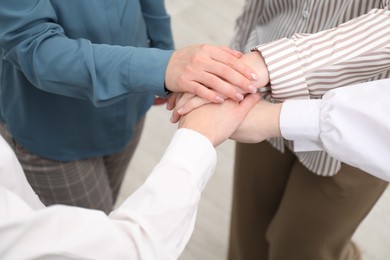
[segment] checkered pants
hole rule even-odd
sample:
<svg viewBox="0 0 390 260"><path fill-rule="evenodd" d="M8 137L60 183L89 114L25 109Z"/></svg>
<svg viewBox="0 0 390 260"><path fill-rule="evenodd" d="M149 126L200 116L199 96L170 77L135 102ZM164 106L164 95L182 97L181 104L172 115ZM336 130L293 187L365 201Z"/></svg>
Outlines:
<svg viewBox="0 0 390 260"><path fill-rule="evenodd" d="M107 156L86 159L66 162L49 160L38 156L27 151L21 145L17 144L3 124L0 124L0 133L13 149L17 156L24 170L28 181L41 200L45 205L60 204L72 205L101 210L108 214L112 209L117 197L129 163L138 144L144 123L144 119L141 119L137 125L133 138L123 151Z"/></svg>

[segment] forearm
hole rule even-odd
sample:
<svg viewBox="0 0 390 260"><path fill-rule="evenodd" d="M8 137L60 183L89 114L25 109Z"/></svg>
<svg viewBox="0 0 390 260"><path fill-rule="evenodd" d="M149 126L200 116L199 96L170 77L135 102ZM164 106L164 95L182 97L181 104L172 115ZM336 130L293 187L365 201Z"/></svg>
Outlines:
<svg viewBox="0 0 390 260"><path fill-rule="evenodd" d="M374 10L369 13L340 25L333 29L314 34L304 35L296 34L290 39L283 39L256 47L261 53L265 60L270 76L272 91L272 97L280 101L292 98L300 98L319 97L325 92L321 89L329 89L360 82L390 69L388 61L390 57L390 40L387 36L390 32L390 10Z"/></svg>
<svg viewBox="0 0 390 260"><path fill-rule="evenodd" d="M178 131L160 162L155 168L145 183L116 210L107 217L104 212L68 206L52 206L42 210L34 211L30 209L14 194L8 194L2 198L7 198L6 209L7 215L1 219L3 229L0 235L0 254L3 259L27 259L45 257L59 257L70 256L74 259L177 259L190 238L194 226L197 209L201 193L214 171L216 160L216 152L208 139L190 130L183 129Z"/></svg>
<svg viewBox="0 0 390 260"><path fill-rule="evenodd" d="M27 204L30 208L35 209L39 209L45 207L31 187L27 180L22 168L16 156L11 148L3 138L0 134L0 187L7 189L15 194Z"/></svg>
<svg viewBox="0 0 390 260"><path fill-rule="evenodd" d="M68 36L64 29L58 22L57 13L50 1L36 1L21 0L16 4L11 0L6 0L0 2L0 16L4 18L0 20L0 46L4 51L4 60L20 70L30 83L44 91L76 98L89 99L96 105L104 105L118 100L132 93L149 93L159 95L164 95L164 83L166 67L172 52L155 49L148 51L144 48L94 43L88 39L77 36L80 32L74 33L74 38ZM110 36L95 32L97 38L102 42L109 42ZM148 48L145 31L144 44L140 39L138 44ZM89 8L81 3L72 7ZM85 25L89 30L94 30L94 25ZM142 34L141 29L133 29L138 33ZM99 11L104 12L101 7L94 7ZM126 37L126 41L131 42L131 37ZM96 23L102 23L102 20L96 20ZM110 30L110 26L106 26L105 30ZM94 34L88 31L84 34Z"/></svg>
<svg viewBox="0 0 390 260"><path fill-rule="evenodd" d="M119 209L110 214L110 218L128 223L134 222L139 225L139 233L145 240L138 243L146 246L140 246L142 255L155 254L141 259L168 258L177 259L190 238L194 227L197 209L201 193L214 172L216 161L216 152L209 140L198 133L187 129L180 129L175 134L172 141L166 150L159 164L155 167L145 183L122 204Z"/></svg>

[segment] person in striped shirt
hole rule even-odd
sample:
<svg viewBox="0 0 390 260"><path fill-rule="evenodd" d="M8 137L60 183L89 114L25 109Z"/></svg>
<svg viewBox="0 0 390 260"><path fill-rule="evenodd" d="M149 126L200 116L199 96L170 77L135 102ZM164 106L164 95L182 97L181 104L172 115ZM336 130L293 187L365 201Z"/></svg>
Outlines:
<svg viewBox="0 0 390 260"><path fill-rule="evenodd" d="M243 259L305 259L312 260L357 259L361 258L358 247L350 240L356 229L380 197L387 186L387 182L339 161L323 151L298 152L294 149L300 149L299 144L279 138L274 138L266 142L251 144L237 143L234 176L233 204L228 258L232 260ZM265 97L275 102L282 102L288 99L319 99L331 89L363 82L390 77L390 20L389 1L368 0L360 1L289 1L277 0L271 1L247 0L242 15L237 19L236 32L232 42L233 48L244 52L253 51L264 59L267 71L264 76L269 78L269 84L260 90L264 91Z"/></svg>

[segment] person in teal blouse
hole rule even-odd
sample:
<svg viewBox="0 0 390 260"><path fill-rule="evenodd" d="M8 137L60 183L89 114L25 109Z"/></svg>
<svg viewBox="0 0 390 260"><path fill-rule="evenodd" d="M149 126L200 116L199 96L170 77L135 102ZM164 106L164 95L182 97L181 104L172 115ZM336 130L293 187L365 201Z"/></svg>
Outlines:
<svg viewBox="0 0 390 260"><path fill-rule="evenodd" d="M102 0L90 1L68 0L1 0L0 5L0 111L1 131L15 151L34 190L46 205L58 203L111 211L119 190L125 171L138 142L146 112L151 106L156 96L165 97L171 92L191 92L215 102L222 102L226 96L240 101L243 97L240 88L247 92L253 91L252 82L257 79L253 71L237 59L241 54L227 48L208 45L196 45L174 51L170 22L163 0Z"/></svg>

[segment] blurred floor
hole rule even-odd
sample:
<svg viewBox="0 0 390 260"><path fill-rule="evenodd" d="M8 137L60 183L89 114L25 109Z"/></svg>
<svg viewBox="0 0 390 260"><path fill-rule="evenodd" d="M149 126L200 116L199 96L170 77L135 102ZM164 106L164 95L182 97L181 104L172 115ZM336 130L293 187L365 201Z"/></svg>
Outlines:
<svg viewBox="0 0 390 260"><path fill-rule="evenodd" d="M194 233L180 260L221 260L226 259L231 200L232 176L234 145L233 141L228 141L218 147L218 163L215 174L208 184L201 201ZM233 32L235 18L240 14L244 0L166 0L168 10L172 17L172 25L177 49L196 43L208 43L220 45L228 45ZM164 106L152 107L148 114L144 131L137 151L130 166L120 195L119 203L130 194L143 182L152 169L157 163L176 129L176 125L172 125L169 121L170 113L166 111ZM383 260L390 259L390 190L389 188L359 228L354 237L364 253L364 260Z"/></svg>

